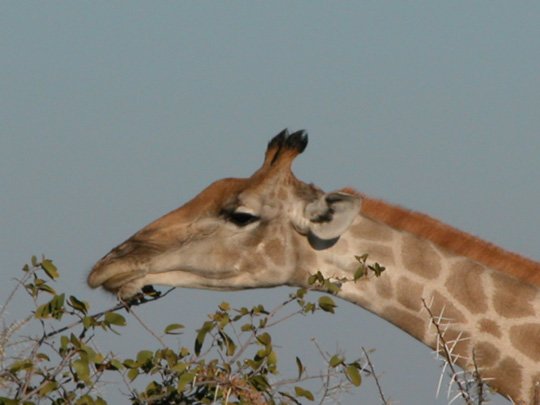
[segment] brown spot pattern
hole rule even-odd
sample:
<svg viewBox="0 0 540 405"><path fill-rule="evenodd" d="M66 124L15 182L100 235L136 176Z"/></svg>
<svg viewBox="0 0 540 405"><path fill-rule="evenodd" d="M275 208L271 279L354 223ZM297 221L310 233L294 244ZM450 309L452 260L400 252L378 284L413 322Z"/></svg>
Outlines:
<svg viewBox="0 0 540 405"><path fill-rule="evenodd" d="M493 384L496 389L514 398L520 398L520 393L522 386L522 367L517 361L510 357L505 357L497 366L496 371L497 375L489 375L489 373L484 374L488 377L494 376Z"/></svg>
<svg viewBox="0 0 540 405"><path fill-rule="evenodd" d="M487 367L491 367L496 364L500 357L500 350L494 345L488 342L480 342L474 347L476 361L479 368Z"/></svg>
<svg viewBox="0 0 540 405"><path fill-rule="evenodd" d="M443 336L449 350L450 354L454 357L459 355L456 360L457 364L463 367L468 363L470 356L471 335L468 333L458 329L459 328L450 327L445 331ZM438 348L441 353L441 348Z"/></svg>
<svg viewBox="0 0 540 405"><path fill-rule="evenodd" d="M457 323L462 323L466 322L465 315L460 311L444 296L437 291L433 292L433 302L431 306L431 310L433 314L437 317L442 313L443 318L448 322Z"/></svg>
<svg viewBox="0 0 540 405"><path fill-rule="evenodd" d="M481 332L489 333L490 334L497 337L501 337L501 332L499 326L493 320L487 319L481 319L478 323L478 327Z"/></svg>
<svg viewBox="0 0 540 405"><path fill-rule="evenodd" d="M463 260L451 266L450 275L446 283L449 293L472 313L481 313L487 311L488 307L487 302L487 297L484 291L481 278L482 273L485 271L483 267L468 260Z"/></svg>
<svg viewBox="0 0 540 405"><path fill-rule="evenodd" d="M408 270L428 279L434 279L438 277L441 271L441 262L438 255L429 242L420 240L420 239L411 235L405 235L403 239L402 248L402 256L404 265Z"/></svg>
<svg viewBox="0 0 540 405"><path fill-rule="evenodd" d="M393 288L391 283L390 278L386 273L381 273L383 274L379 277L374 279L373 281L375 285L375 288L378 294L383 298L391 298L393 295Z"/></svg>
<svg viewBox="0 0 540 405"><path fill-rule="evenodd" d="M370 261L377 261L380 265L385 266L389 266L395 263L393 251L390 247L378 244L365 244L367 245L362 244L362 250L361 254L368 253Z"/></svg>
<svg viewBox="0 0 540 405"><path fill-rule="evenodd" d="M381 312L381 316L408 333L422 341L426 333L427 328L427 324L425 320L409 313L410 312L393 307L387 307Z"/></svg>
<svg viewBox="0 0 540 405"><path fill-rule="evenodd" d="M530 323L513 326L510 329L510 337L511 341L516 348L525 355L537 362L540 362L540 324Z"/></svg>
<svg viewBox="0 0 540 405"><path fill-rule="evenodd" d="M391 228L386 225L377 222L366 218L362 218L361 221L351 227L350 230L354 237L362 239L372 240L379 241L387 241L391 240L394 232Z"/></svg>
<svg viewBox="0 0 540 405"><path fill-rule="evenodd" d="M535 313L532 303L536 296L536 289L532 286L524 284L518 280L501 273L493 273L492 275L495 287L495 293L493 297L493 303L496 311L502 316L512 318L534 315Z"/></svg>
<svg viewBox="0 0 540 405"><path fill-rule="evenodd" d="M397 291L397 300L405 307L414 311L419 311L422 307L422 300L423 286L419 283L415 282L404 277L402 277L398 280L396 289Z"/></svg>
<svg viewBox="0 0 540 405"><path fill-rule="evenodd" d="M267 254L275 265L285 265L284 250L284 245L278 238L270 240L265 246L265 249Z"/></svg>

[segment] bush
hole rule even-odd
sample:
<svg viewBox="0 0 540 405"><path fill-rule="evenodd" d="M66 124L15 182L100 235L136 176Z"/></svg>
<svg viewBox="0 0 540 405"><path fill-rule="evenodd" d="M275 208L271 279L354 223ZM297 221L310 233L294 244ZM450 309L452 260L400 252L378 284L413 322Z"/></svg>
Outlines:
<svg viewBox="0 0 540 405"><path fill-rule="evenodd" d="M105 311L91 314L89 303L72 295L57 292L55 286L61 275L51 259L32 257L31 262L23 267L23 274L0 310L0 319L4 320L5 312L16 293L25 292L31 298L34 305L28 316L7 326L4 321L0 336L0 404L35 404L44 400L54 404L107 404L107 399L99 395L105 376L127 386L129 400L134 404L168 404L215 403L240 404L295 403L332 398L335 394L360 386L362 373L369 373L358 359L350 361L340 354L328 354L319 349L322 360L325 364L325 373L309 373L300 358L296 356L297 374L287 377L281 373L271 333L274 326L298 316L305 316L320 311L333 313L337 305L329 294L310 301L308 289L298 289L277 306L268 310L261 305L250 307L234 308L227 302L221 303L214 313L210 314L197 331L193 348L175 347L166 340L184 332L184 325L172 323L165 327L161 335L149 331L160 343L160 349L152 350L143 348L129 358L122 358L113 353L101 353L92 342L96 336L111 333L120 334L130 315L130 308L164 298L171 290L161 293L150 288L130 302L119 304ZM340 287L340 282L329 280L318 273L309 278L313 289L336 293ZM304 385L311 380L319 380L319 389L310 391ZM21 332L27 328L40 331L36 336L26 337Z"/></svg>

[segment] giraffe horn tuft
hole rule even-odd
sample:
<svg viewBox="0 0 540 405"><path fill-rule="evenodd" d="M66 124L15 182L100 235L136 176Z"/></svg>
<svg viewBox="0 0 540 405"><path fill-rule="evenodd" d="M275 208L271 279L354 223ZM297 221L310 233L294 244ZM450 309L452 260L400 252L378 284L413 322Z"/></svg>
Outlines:
<svg viewBox="0 0 540 405"><path fill-rule="evenodd" d="M275 165L282 166L284 165L289 166L295 156L303 152L307 145L308 141L307 131L303 130L300 130L290 134L287 128L280 132L270 140L265 156L264 164L261 169L264 171Z"/></svg>
<svg viewBox="0 0 540 405"><path fill-rule="evenodd" d="M289 132L287 128L285 128L270 140L268 144L268 149L272 149L277 147L279 149L282 147L286 140L289 136Z"/></svg>
<svg viewBox="0 0 540 405"><path fill-rule="evenodd" d="M295 150L298 154L302 153L305 149L307 145L308 141L308 135L306 130L299 130L290 135L286 140L286 144L285 145L287 148Z"/></svg>

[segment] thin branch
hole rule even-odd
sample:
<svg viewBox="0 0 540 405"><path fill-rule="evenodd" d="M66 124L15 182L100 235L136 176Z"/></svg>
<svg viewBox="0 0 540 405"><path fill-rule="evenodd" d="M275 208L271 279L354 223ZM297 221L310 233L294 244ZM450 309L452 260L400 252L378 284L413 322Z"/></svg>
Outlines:
<svg viewBox="0 0 540 405"><path fill-rule="evenodd" d="M476 355L476 351L473 349L472 355L474 367L474 375L473 373L474 382L477 388L478 402L477 400L478 405L479 405L483 404L485 399L484 396L484 385L477 362Z"/></svg>
<svg viewBox="0 0 540 405"><path fill-rule="evenodd" d="M129 312L140 324L145 330L149 333L161 344L163 348L167 348L167 346L165 342L154 332L153 332L151 328L146 325L143 321L135 312L135 311L131 308Z"/></svg>
<svg viewBox="0 0 540 405"><path fill-rule="evenodd" d="M145 304L151 302L156 301L163 298L171 292L174 288L174 287L157 296L148 299L144 298L138 301L133 301L128 303L122 302L111 308L97 313L89 316L94 319L99 318L105 314L111 312L115 312L122 309L126 309L129 310L129 308ZM82 323L84 321L81 319L79 320L59 329L53 331L47 334L42 337L42 341L72 328Z"/></svg>
<svg viewBox="0 0 540 405"><path fill-rule="evenodd" d="M375 380L376 384L381 400L384 405L388 405L388 403L384 396L379 380L375 372L374 366L373 365L369 357L368 353L364 347L361 347L362 350L365 356L371 373Z"/></svg>
<svg viewBox="0 0 540 405"><path fill-rule="evenodd" d="M429 314L431 323L434 325L439 340L441 344L440 345L442 348L443 354L451 371L452 375L452 381L455 381L458 387L459 393L467 405L474 405L471 400L470 395L468 392L467 387L464 387L462 382L457 376L458 374L454 366L454 361L452 357L451 351L449 350L448 345L444 337L444 332L442 331L439 323L424 299L422 297L422 302L424 307ZM438 352L439 347L437 347Z"/></svg>
<svg viewBox="0 0 540 405"><path fill-rule="evenodd" d="M1 308L0 311L0 318L1 320L9 304L15 295L20 286L24 286L24 284L38 269L37 267L33 267L32 269L27 272L21 280L17 279L14 279L17 281L16 285L8 296Z"/></svg>

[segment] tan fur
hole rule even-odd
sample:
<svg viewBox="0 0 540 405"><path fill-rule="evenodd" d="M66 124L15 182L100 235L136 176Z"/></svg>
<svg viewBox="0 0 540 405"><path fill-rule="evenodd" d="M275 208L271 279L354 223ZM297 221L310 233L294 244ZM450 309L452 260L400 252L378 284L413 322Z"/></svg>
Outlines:
<svg viewBox="0 0 540 405"><path fill-rule="evenodd" d="M468 257L488 267L501 271L525 282L540 287L540 263L534 261L514 253L505 250L495 245L445 224L427 215L405 209L396 205L362 195L363 199L362 206L362 214L372 219L386 224L395 229L402 230L431 241L441 247L454 253ZM346 189L351 193L351 189Z"/></svg>

